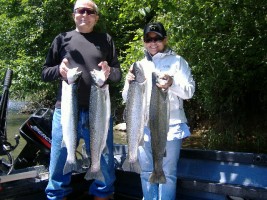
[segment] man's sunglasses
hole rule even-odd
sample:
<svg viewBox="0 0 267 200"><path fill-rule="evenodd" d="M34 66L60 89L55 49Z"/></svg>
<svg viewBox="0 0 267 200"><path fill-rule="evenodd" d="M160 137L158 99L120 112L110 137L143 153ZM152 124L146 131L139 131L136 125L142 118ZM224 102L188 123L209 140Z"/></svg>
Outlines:
<svg viewBox="0 0 267 200"><path fill-rule="evenodd" d="M87 15L91 15L96 14L96 11L88 8L78 8L73 11L77 14L82 14L82 15L86 13Z"/></svg>
<svg viewBox="0 0 267 200"><path fill-rule="evenodd" d="M150 37L144 39L145 44L146 43L155 42L161 42L165 39L163 37L159 37L149 38Z"/></svg>

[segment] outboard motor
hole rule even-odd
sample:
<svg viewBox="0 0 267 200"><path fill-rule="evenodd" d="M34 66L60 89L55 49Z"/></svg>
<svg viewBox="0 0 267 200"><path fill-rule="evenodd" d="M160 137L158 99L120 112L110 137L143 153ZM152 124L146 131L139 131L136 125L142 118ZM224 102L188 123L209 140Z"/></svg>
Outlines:
<svg viewBox="0 0 267 200"><path fill-rule="evenodd" d="M38 165L43 165L48 168L49 164L50 153L51 143L51 137L52 123L53 111L47 108L43 108L39 109L34 113L24 122L20 128L20 134L26 141L26 144L17 157L14 160L12 153L16 148L19 144L20 135L15 135L15 140L16 142L14 146L8 141L7 136L7 116L9 96L9 90L11 83L13 72L11 69L7 69L5 75L3 83L3 91L0 95L0 175L7 175L11 173L15 169L21 169Z"/></svg>
<svg viewBox="0 0 267 200"><path fill-rule="evenodd" d="M39 165L43 165L48 168L49 163L51 143L51 136L52 124L53 110L46 108L40 108L34 113L24 122L20 128L20 135L26 140L26 144L18 156L15 161L15 169L20 169L33 166Z"/></svg>
<svg viewBox="0 0 267 200"><path fill-rule="evenodd" d="M9 89L11 85L13 72L11 69L7 69L5 73L5 76L3 84L3 91L0 97L0 174L8 174L13 170L14 160L11 154L12 151L18 146L19 142L19 136L15 136L16 144L13 146L9 143L7 139L6 124L7 112L9 97Z"/></svg>

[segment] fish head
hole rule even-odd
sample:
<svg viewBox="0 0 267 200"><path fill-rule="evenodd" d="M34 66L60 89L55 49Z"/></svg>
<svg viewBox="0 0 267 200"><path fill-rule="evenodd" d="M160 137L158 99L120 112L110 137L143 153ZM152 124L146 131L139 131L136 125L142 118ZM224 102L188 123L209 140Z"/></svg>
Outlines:
<svg viewBox="0 0 267 200"><path fill-rule="evenodd" d="M165 85L166 84L168 80L163 75L159 73L153 72L152 75L152 83L154 84Z"/></svg>
<svg viewBox="0 0 267 200"><path fill-rule="evenodd" d="M72 84L81 76L82 72L83 71L78 71L78 67L74 68L72 68L68 70L67 75L68 84Z"/></svg>
<svg viewBox="0 0 267 200"><path fill-rule="evenodd" d="M152 84L155 85L158 83L159 75L158 73L154 72L152 72Z"/></svg>
<svg viewBox="0 0 267 200"><path fill-rule="evenodd" d="M101 86L105 83L106 78L104 72L101 70L95 70L94 68L94 70L90 72L92 78L95 84L100 87Z"/></svg>
<svg viewBox="0 0 267 200"><path fill-rule="evenodd" d="M146 79L144 73L143 67L140 63L136 62L133 64L133 69L132 71L135 77L135 81L139 83L143 83Z"/></svg>

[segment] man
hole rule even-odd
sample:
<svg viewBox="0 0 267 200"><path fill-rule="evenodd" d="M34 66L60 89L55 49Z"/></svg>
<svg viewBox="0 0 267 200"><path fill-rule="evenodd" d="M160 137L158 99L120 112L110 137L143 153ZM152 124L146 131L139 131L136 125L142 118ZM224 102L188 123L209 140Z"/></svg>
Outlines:
<svg viewBox="0 0 267 200"><path fill-rule="evenodd" d="M87 0L77 0L74 7L73 18L76 25L76 29L71 31L59 34L54 40L50 48L44 65L42 71L42 79L45 81L51 81L60 80L60 84L57 97L53 119L52 130L52 145L51 150L49 172L50 172L49 181L46 190L47 198L60 200L65 198L73 191L69 185L71 180L71 173L63 175L63 170L67 155L66 148L61 148L62 138L61 113L61 90L62 80L67 80L67 73L70 68L78 67L82 74L78 84L78 102L79 110L78 133L77 132L78 139L83 138L85 142L86 148L89 152L89 136L88 119L89 113L88 109L89 105L90 91L92 80L90 73L94 69L103 71L106 80L116 82L120 81L121 77L121 72L114 45L112 39L108 34L95 32L94 28L99 18L99 11L97 6L93 1ZM95 200L107 200L114 190L113 184L115 180L115 175L113 161L113 152L112 121L111 119L107 142L108 150L101 155L101 169L104 176L105 182L94 180L89 189L89 194L93 195Z"/></svg>
<svg viewBox="0 0 267 200"><path fill-rule="evenodd" d="M138 158L142 172L140 173L144 200L176 200L176 194L177 170L177 164L179 159L180 151L182 144L182 139L188 137L190 134L189 128L186 123L187 121L183 106L183 99L189 99L193 96L195 89L195 83L191 74L191 70L187 62L182 57L178 55L167 46L167 36L165 28L160 22L147 24L144 29L144 34L143 38L145 50L145 56L139 63L143 68L147 82L147 113L149 112L149 108L151 96L152 84L152 71L160 74L161 81L156 86L168 91L168 95L170 104L169 109L170 116L169 123L169 131L167 134L166 155L163 159L163 168L166 178L166 183L151 183L149 180L153 170L153 159L151 147L151 135L153 135L148 125L144 128L144 144L138 148ZM130 81L135 79L134 75L131 67L127 75L122 95L124 100L126 101Z"/></svg>

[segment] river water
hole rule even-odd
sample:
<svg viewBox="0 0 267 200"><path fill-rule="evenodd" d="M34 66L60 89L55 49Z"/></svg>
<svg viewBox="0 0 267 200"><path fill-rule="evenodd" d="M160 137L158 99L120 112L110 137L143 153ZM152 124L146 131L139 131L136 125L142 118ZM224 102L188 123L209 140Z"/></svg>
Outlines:
<svg viewBox="0 0 267 200"><path fill-rule="evenodd" d="M25 106L26 106L26 103L22 102L13 101L9 101L9 106L7 116L7 134L8 140L13 146L15 143L14 136L20 134L20 128L25 121L32 115L30 114L25 114L20 112L21 109ZM126 144L126 133L122 131L114 130L114 143L121 144ZM19 152L23 149L26 143L27 142L23 139L25 138L20 137L20 143L18 147L14 150L13 155L15 157L17 156ZM83 140L81 140L81 143L83 143Z"/></svg>
<svg viewBox="0 0 267 200"><path fill-rule="evenodd" d="M7 120L6 124L7 128L7 134L8 142L10 142L13 146L15 143L15 135L20 135L20 128L23 123L29 118L30 114L28 114L20 113L19 110L26 104L21 102L10 101L7 115ZM26 143L26 142L21 136L20 138L20 142L18 146L13 152L13 156L16 157L21 150L22 150Z"/></svg>

